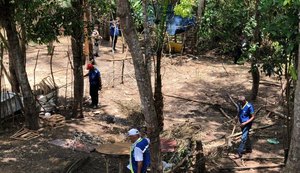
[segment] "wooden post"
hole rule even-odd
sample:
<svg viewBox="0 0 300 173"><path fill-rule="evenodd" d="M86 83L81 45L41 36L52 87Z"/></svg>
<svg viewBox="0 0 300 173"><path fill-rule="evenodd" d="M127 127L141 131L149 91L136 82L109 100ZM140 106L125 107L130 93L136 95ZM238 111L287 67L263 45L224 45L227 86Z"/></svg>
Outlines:
<svg viewBox="0 0 300 173"><path fill-rule="evenodd" d="M124 84L124 72L125 60L123 60L122 63L122 67L121 80L121 84Z"/></svg>
<svg viewBox="0 0 300 173"><path fill-rule="evenodd" d="M35 87L36 83L35 76L36 78L35 74L38 60L39 56L40 49L39 51L38 49L38 51L35 64L34 69L34 73L33 71L34 75L34 85L33 86L35 91L36 89Z"/></svg>
<svg viewBox="0 0 300 173"><path fill-rule="evenodd" d="M53 73L53 65L52 64L54 52L55 46L53 46L50 59L50 67L52 80L55 90L57 87L57 85L56 85Z"/></svg>

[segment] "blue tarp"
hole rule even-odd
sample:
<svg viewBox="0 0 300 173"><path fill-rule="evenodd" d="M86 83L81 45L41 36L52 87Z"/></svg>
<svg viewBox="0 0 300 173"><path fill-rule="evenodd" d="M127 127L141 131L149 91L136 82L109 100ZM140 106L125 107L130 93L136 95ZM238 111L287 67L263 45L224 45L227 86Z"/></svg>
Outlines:
<svg viewBox="0 0 300 173"><path fill-rule="evenodd" d="M192 27L195 26L195 19L194 17L190 18L184 18L180 16L175 15L171 15L169 18L169 20L167 22L167 33L170 35L175 35L186 31Z"/></svg>

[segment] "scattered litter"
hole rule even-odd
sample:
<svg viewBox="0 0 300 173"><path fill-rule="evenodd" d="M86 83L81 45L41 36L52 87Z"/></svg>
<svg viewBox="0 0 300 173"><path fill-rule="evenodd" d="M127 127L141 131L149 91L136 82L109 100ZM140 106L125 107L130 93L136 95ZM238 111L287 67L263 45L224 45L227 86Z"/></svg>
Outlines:
<svg viewBox="0 0 300 173"><path fill-rule="evenodd" d="M46 112L44 117L46 118L50 118L51 114L52 113Z"/></svg>
<svg viewBox="0 0 300 173"><path fill-rule="evenodd" d="M277 138L271 138L267 139L267 142L271 144L279 144L279 140L278 142Z"/></svg>
<svg viewBox="0 0 300 173"><path fill-rule="evenodd" d="M78 140L83 142L84 143L88 143L92 145L98 145L103 143L103 140L101 138L97 137L81 132L76 131L75 133L74 131L74 140Z"/></svg>
<svg viewBox="0 0 300 173"><path fill-rule="evenodd" d="M11 136L10 138L14 139L23 140L30 140L38 137L39 135L40 137L40 134L34 131L30 130L26 128L21 128L21 129Z"/></svg>

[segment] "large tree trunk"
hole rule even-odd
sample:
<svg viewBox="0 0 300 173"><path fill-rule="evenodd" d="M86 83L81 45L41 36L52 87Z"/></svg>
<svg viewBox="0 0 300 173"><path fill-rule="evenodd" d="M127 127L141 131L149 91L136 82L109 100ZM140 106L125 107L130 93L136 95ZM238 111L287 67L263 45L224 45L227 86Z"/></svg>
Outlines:
<svg viewBox="0 0 300 173"><path fill-rule="evenodd" d="M25 116L26 120L26 125L31 129L35 130L39 128L38 121L38 111L34 97L28 80L24 62L24 57L22 57L22 51L21 49L15 22L14 21L14 14L11 14L15 11L13 7L13 3L12 5L9 0L4 0L6 1L0 3L0 11L6 15L2 15L0 12L1 21L7 33L7 35L9 46L9 54L11 55L13 62L18 81L20 84L23 97L24 109Z"/></svg>
<svg viewBox="0 0 300 173"><path fill-rule="evenodd" d="M72 22L72 26L71 43L73 56L74 68L74 99L73 104L72 117L82 118L83 116L82 108L83 96L83 71L82 67L83 63L83 11L82 9L83 5L83 1L81 0L77 0L79 1L72 1L72 6L74 9L74 17Z"/></svg>
<svg viewBox="0 0 300 173"><path fill-rule="evenodd" d="M117 13L120 18L121 26L124 26L123 33L126 41L130 49L133 61L137 83L140 95L141 105L142 103L142 109L144 114L147 127L151 130L149 137L151 141L151 149L150 147L151 155L151 172L156 173L162 173L162 165L160 147L160 142L158 124L159 126L157 115L155 109L153 96L150 79L150 76L147 69L145 67L145 63L141 49L141 46L139 42L136 30L130 10L130 6L128 0L118 0L118 6Z"/></svg>
<svg viewBox="0 0 300 173"><path fill-rule="evenodd" d="M300 45L298 45L298 61L297 59L298 65L298 70L297 68L298 74L296 88L295 94L294 105L294 114L291 140L287 163L285 168L285 172L287 173L291 173L298 172L295 170L300 170L300 74L300 65L299 61L300 49ZM299 23L299 34L300 32L300 22ZM300 12L298 15L300 21Z"/></svg>
<svg viewBox="0 0 300 173"><path fill-rule="evenodd" d="M17 78L16 70L15 70L16 68L14 64L13 55L11 51L7 52L9 53L9 69L11 81L11 84L12 92L19 93L20 93L20 85Z"/></svg>

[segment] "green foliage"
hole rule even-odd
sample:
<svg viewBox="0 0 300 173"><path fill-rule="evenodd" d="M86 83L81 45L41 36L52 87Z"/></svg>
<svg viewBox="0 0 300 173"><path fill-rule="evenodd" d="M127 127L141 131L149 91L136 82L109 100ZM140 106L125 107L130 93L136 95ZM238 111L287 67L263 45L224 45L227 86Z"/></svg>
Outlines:
<svg viewBox="0 0 300 173"><path fill-rule="evenodd" d="M196 0L180 0L180 3L175 6L174 9L175 15L179 15L183 17L192 17L193 15L193 8L196 7Z"/></svg>
<svg viewBox="0 0 300 173"><path fill-rule="evenodd" d="M293 66L295 65L291 65L290 67L289 65L289 73L294 81L297 81L297 77L298 79L297 74L297 69Z"/></svg>
<svg viewBox="0 0 300 173"><path fill-rule="evenodd" d="M15 17L16 21L25 27L26 31L27 41L32 41L41 44L48 43L52 41L57 40L57 36L59 35L59 31L63 26L66 35L70 34L72 30L71 29L72 24L77 23L80 25L81 21L74 20L77 14L70 6L72 1L64 0L57 1L55 0L40 0L38 1L29 1L31 2L23 1L18 1L16 4L17 8L16 9L16 13Z"/></svg>
<svg viewBox="0 0 300 173"><path fill-rule="evenodd" d="M292 77L294 79L296 75L293 69L294 65L293 64L294 60L296 57L297 47L299 43L298 41L299 37L298 28L298 10L300 6L293 2L292 0L288 1L283 0L279 1L272 1L264 0L261 4L260 8L262 15L261 20L262 24L261 29L263 38L268 41L272 43L272 51L265 53L261 53L263 65L265 67L269 64L274 64L269 68L263 68L265 72L269 75L271 67L273 67L272 71L276 74L280 76L283 74L282 67L284 64L288 65L289 73ZM269 55L272 58L264 58Z"/></svg>
<svg viewBox="0 0 300 173"><path fill-rule="evenodd" d="M115 1L99 0L89 0L89 3L91 8L92 14L93 14L95 18L97 18L101 16L110 16L115 14L116 6L116 5Z"/></svg>
<svg viewBox="0 0 300 173"><path fill-rule="evenodd" d="M243 57L245 57L249 60L255 60L265 73L269 76L275 74L281 76L283 73L284 65L287 64L289 69L289 74L295 79L295 74L292 69L293 63L295 59L300 38L298 31L298 15L300 7L300 1L296 0L279 0L275 1L267 0L261 0L258 5L259 19L259 35L260 39L259 43L253 42L254 35L253 35L255 27L258 25L255 19L255 1L248 1L226 0L222 1L216 0L206 0L206 7L200 32L201 49L204 50L218 48L220 53L229 55L233 55L241 42L240 36L247 41L247 46L243 48Z"/></svg>
<svg viewBox="0 0 300 173"><path fill-rule="evenodd" d="M138 0L129 0L130 4L131 4L131 8L133 12L132 15L134 19L135 23L135 27L136 25L138 29L141 28L142 28L144 21L144 16L143 5L142 1ZM159 7L153 4L148 3L147 16L148 14L148 22L150 23L155 20L155 8L157 8Z"/></svg>
<svg viewBox="0 0 300 173"><path fill-rule="evenodd" d="M231 0L224 1L212 0L207 0L205 12L202 20L202 24L200 34L204 44L202 44L202 50L211 49L218 47L221 51L221 53L229 53L236 49L235 48L241 44L241 36L246 33L242 33L246 25L247 27L247 34L251 33L252 28L249 27L254 25L253 20L249 23L249 17L248 6L241 1Z"/></svg>

